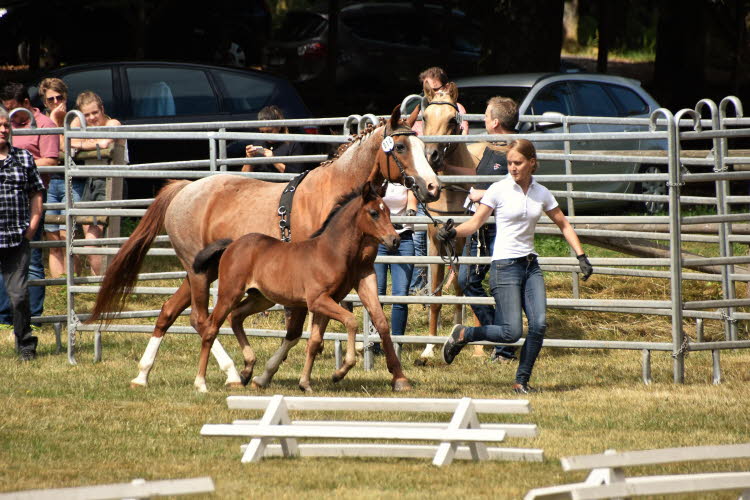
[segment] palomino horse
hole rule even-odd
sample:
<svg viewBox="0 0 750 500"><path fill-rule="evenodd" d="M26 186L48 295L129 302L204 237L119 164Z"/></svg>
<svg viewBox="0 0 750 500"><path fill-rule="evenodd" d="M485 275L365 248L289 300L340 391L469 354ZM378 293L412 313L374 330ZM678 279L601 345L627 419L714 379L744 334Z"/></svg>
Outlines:
<svg viewBox="0 0 750 500"><path fill-rule="evenodd" d="M435 92L429 84L424 84L424 97L422 103L408 119L407 124L413 125L421 109L423 123L423 134L427 136L450 135L459 135L462 118L457 107L458 91L455 83L449 82L442 90ZM428 143L425 148L428 160L435 170L440 170L446 165L450 165L469 168L475 170L482 156L465 143ZM433 217L443 217L448 213L461 215L464 211L462 207L466 194L465 190L446 190L438 203L430 203L427 207ZM442 295L442 287L445 276L445 265L433 263L430 267L434 288L431 292L435 295ZM436 336L441 304L431 304L429 318L429 335ZM438 228L429 224L427 233L430 241L429 256L439 255L440 244L436 237ZM423 365L434 356L432 344L428 344L415 364ZM455 240L457 256L461 254L466 239L460 238ZM456 295L462 295L457 276L452 281ZM461 306L456 306L454 323L461 323Z"/></svg>
<svg viewBox="0 0 750 500"><path fill-rule="evenodd" d="M218 266L219 290L216 305L204 324L197 326L202 339L198 374L194 385L202 392L206 391L205 376L210 348L222 324L230 312L245 316L265 310L278 303L292 309L306 309L313 313L314 321L306 353L306 362L298 385L303 391L312 392L310 377L313 364L322 342L325 327L320 318L331 318L343 323L348 333L346 357L341 368L335 371L332 378L334 382L340 381L356 363L355 338L359 324L354 315L338 304L362 279L374 273L374 263L379 242L391 249L397 248L400 242L382 198L368 182L360 193L355 191L341 199L321 227L309 240L285 243L269 236L257 233L246 235L235 241L219 240L198 253L194 265L195 273L215 272ZM299 340L298 332L288 334L275 354L269 359L264 373L252 379L254 384L265 388L290 350ZM235 332L242 348L249 344L243 330Z"/></svg>
<svg viewBox="0 0 750 500"><path fill-rule="evenodd" d="M194 182L174 181L161 190L136 229L120 250L107 270L89 322L102 319L107 312L122 311L127 295L134 285L144 257L155 237L165 228L177 255L188 275L176 293L163 305L147 348L139 363L139 374L130 384L135 387L145 387L163 336L184 309L192 303L191 324L195 327L203 323L208 315L209 286L216 273L196 274L191 267L197 253L211 243L221 239L236 239L247 233L256 232L275 237L279 236L279 200L286 185L225 174L207 177ZM438 200L441 186L425 158L424 145L410 130L399 123L398 107L385 124L361 135L340 151L340 156L311 171L297 187L290 220L293 241L306 240L321 225L339 197L371 181L377 184L385 180L412 184L418 198L426 202ZM390 339L389 326L377 296L376 278L374 274L363 278L357 286L357 291L383 341L387 366L393 375L392 386L396 389L408 389L409 385ZM211 350L227 377L226 385L236 386L242 383L231 359L216 341ZM306 309L287 310L287 331L295 334L303 329ZM243 350L246 371L251 374L255 361L253 350L247 345ZM232 329L236 332L242 328L243 314L232 315Z"/></svg>

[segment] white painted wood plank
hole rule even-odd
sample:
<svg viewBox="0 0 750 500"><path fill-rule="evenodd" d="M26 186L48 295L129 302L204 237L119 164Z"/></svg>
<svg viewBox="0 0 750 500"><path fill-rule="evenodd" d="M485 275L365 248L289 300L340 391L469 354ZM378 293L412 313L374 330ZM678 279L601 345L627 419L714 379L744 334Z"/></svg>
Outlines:
<svg viewBox="0 0 750 500"><path fill-rule="evenodd" d="M460 400L456 399L400 398L301 397L284 397L288 410L364 411L393 411L416 412L454 412ZM509 400L473 399L476 413L506 414L511 413L525 414L530 412L530 405L528 400ZM270 396L227 396L227 404L230 409L264 410L271 398Z"/></svg>
<svg viewBox="0 0 750 500"><path fill-rule="evenodd" d="M201 434L207 436L232 436L282 438L321 438L344 439L376 439L450 441L474 441L501 442L506 435L503 431L476 429L461 429L448 431L443 429L417 429L374 427L334 428L327 426L260 425L255 426L224 424L205 424L201 430Z"/></svg>
<svg viewBox="0 0 750 500"><path fill-rule="evenodd" d="M356 427L360 426L371 427L397 427L412 428L416 427L433 428L446 428L449 422L406 422L376 421L320 420L293 420L289 425L323 425L337 427L349 426ZM517 437L532 438L538 436L538 427L534 424L512 424L490 423L480 423L480 428L490 430L501 430L506 432L506 438ZM238 419L231 422L235 425L258 425L260 420L254 420Z"/></svg>
<svg viewBox="0 0 750 500"><path fill-rule="evenodd" d="M277 395L272 397L261 420L261 425L266 426L278 424L287 424L289 420L284 401L284 396ZM244 463L258 462L262 459L265 448L270 441L270 438L260 437L256 437L250 441L250 442L240 462ZM284 439L282 445L288 454L291 447L292 450L296 449L296 440Z"/></svg>
<svg viewBox="0 0 750 500"><path fill-rule="evenodd" d="M177 495L201 493L210 493L215 491L214 483L210 477L200 477L196 478L165 480L131 483L122 483L103 485L50 489L42 489L12 492L0 494L0 500L58 500L62 498L69 500L97 500L120 499L125 497L142 498L157 496Z"/></svg>
<svg viewBox="0 0 750 500"><path fill-rule="evenodd" d="M729 472L723 473L688 474L664 476L650 476L627 478L625 482L598 486L590 486L574 489L571 493L571 497L575 500L595 499L633 496L690 493L707 491L738 490L743 490L750 487L750 472Z"/></svg>
<svg viewBox="0 0 750 500"><path fill-rule="evenodd" d="M408 458L432 458L437 450L437 445L395 444L353 443L299 443L299 453L301 457L385 457ZM487 447L488 459L495 460L540 462L544 460L543 450L536 449ZM278 457L283 456L281 447L277 444L269 444L266 448L265 457ZM459 446L453 459L468 460L472 459L468 446Z"/></svg>
<svg viewBox="0 0 750 500"><path fill-rule="evenodd" d="M457 408L447 429L446 430L452 432L459 429L473 428L478 430L479 424L472 402L471 398L463 398ZM458 447L458 443L454 442L443 442L438 447L433 460L433 465L440 466L449 465L452 461ZM472 443L468 445L474 461L487 460L486 446L482 443Z"/></svg>
<svg viewBox="0 0 750 500"><path fill-rule="evenodd" d="M695 461L750 457L750 443L743 444L688 447L633 451L628 451L612 454L600 454L565 457L561 458L562 469L566 471L608 467L622 467L640 465L646 465L687 461Z"/></svg>

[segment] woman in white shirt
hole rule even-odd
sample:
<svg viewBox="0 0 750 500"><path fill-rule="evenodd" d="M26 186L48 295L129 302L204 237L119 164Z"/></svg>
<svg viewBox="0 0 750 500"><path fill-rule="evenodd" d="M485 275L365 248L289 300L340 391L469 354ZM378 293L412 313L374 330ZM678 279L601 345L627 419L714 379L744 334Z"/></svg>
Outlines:
<svg viewBox="0 0 750 500"><path fill-rule="evenodd" d="M534 248L534 234L537 221L544 212L560 229L567 242L577 254L584 282L594 271L584 252L577 235L548 189L534 181L533 174L537 167L536 151L532 143L524 138L511 142L507 155L509 175L488 187L473 218L453 229L440 228L438 238L447 241L457 236L466 237L478 230L494 209L497 234L494 245L490 275L490 286L496 305L495 324L472 328L456 324L443 348L443 358L448 365L468 342L485 340L504 343L513 343L520 339L523 333L522 312L526 313L528 324L527 338L521 350L520 359L512 391L524 394L535 391L528 384L535 361L541 349L546 327L546 295L543 277Z"/></svg>
<svg viewBox="0 0 750 500"><path fill-rule="evenodd" d="M399 263L395 264L376 263L374 266L377 278L378 290L379 295L386 295L388 270L390 270L393 296L407 296L410 282L411 282L414 264ZM401 216L405 215L412 216L416 214L417 199L412 192L402 185L388 183L383 201L389 209L392 216ZM378 249L378 256L392 255L399 256L414 256L413 228L412 224L397 225L396 229L401 239L399 247L395 250L389 251L382 243ZM408 317L408 304L392 304L391 335L403 335Z"/></svg>

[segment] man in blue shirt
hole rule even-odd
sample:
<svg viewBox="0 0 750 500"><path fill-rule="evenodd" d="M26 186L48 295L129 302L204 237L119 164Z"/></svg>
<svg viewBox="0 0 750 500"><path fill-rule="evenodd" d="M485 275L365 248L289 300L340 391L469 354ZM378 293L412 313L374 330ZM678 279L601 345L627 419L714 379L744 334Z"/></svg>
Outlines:
<svg viewBox="0 0 750 500"><path fill-rule="evenodd" d="M17 350L22 361L29 361L35 358L38 339L32 334L30 321L31 317L27 278L30 259L30 241L41 224L44 186L38 172L32 155L27 151L10 146L10 136L11 128L7 112L0 108L0 266L5 286L13 308L13 324Z"/></svg>

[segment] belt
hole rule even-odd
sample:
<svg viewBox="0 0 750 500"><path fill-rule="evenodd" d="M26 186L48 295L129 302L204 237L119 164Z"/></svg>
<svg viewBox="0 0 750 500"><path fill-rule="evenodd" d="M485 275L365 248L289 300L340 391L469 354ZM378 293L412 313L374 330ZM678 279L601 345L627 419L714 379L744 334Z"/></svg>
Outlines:
<svg viewBox="0 0 750 500"><path fill-rule="evenodd" d="M537 255L533 254L527 254L529 255L509 259L507 260L512 260L518 262L530 262L534 261L537 257Z"/></svg>

